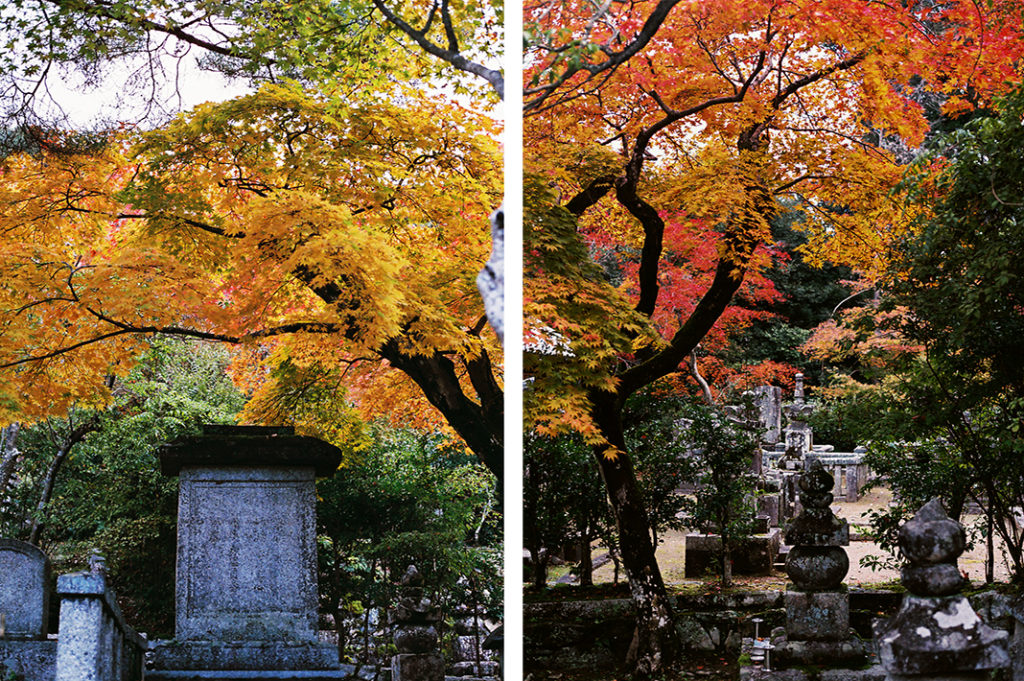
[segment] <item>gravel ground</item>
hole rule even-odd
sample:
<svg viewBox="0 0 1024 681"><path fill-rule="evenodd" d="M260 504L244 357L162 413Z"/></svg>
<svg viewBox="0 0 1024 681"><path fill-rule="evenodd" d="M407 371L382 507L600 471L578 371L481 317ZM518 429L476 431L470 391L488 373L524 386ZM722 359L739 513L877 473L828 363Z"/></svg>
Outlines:
<svg viewBox="0 0 1024 681"><path fill-rule="evenodd" d="M850 561L850 570L845 581L849 586L869 586L899 580L898 570L872 570L861 565L860 559L870 554L883 558L887 556L874 542L854 541L846 548ZM697 584L700 580L687 580L684 576L684 565L685 553L684 542L685 532L670 532L662 540L656 552L665 582L672 584ZM875 489L855 503L836 502L831 507L838 517L846 518L853 528L867 525L866 511L887 507L892 495L887 489ZM986 552L984 542L979 540L974 548L960 557L959 566L974 583L984 582ZM769 577L753 578L737 578L737 582L764 586L785 584L786 577L782 572ZM1009 580L1009 570L1001 557L997 540L995 574L996 581L1005 582ZM594 583L613 582L613 565L610 563L594 571ZM965 516L965 524L969 526L979 520L978 516ZM604 553L604 549L595 549L595 557Z"/></svg>

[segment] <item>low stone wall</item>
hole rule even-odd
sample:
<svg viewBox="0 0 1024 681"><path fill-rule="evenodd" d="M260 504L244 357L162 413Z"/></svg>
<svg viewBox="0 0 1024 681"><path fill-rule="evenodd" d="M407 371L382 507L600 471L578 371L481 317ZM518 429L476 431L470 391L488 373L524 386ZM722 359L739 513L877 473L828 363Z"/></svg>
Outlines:
<svg viewBox="0 0 1024 681"><path fill-rule="evenodd" d="M621 665L631 642L634 628L632 602L628 599L526 603L524 607L524 670L568 671L582 669L614 669ZM755 617L761 618L760 630L763 637L774 627L786 623L782 589L715 594L681 595L673 598L677 615L676 623L684 638L684 645L689 651L713 653L724 656L737 656L742 638L754 635L754 625L750 620ZM872 618L890 616L899 605L903 594L890 591L851 589L851 624L862 637L870 637Z"/></svg>

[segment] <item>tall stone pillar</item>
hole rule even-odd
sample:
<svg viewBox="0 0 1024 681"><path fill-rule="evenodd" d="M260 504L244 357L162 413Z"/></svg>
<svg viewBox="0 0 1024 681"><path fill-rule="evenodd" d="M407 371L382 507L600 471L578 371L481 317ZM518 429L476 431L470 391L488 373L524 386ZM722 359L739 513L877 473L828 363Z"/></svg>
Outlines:
<svg viewBox="0 0 1024 681"><path fill-rule="evenodd" d="M899 610L891 620L874 626L880 663L892 681L942 678L948 681L989 679L991 670L1010 667L1008 632L993 629L983 623L961 591L966 583L957 566L957 560L964 550L965 536L963 526L947 516L938 498L934 498L922 507L915 516L899 530L899 546L908 563L901 571L902 582L908 591Z"/></svg>
<svg viewBox="0 0 1024 681"><path fill-rule="evenodd" d="M176 638L174 643L156 646L153 661L158 670L326 670L338 668L337 648L317 641L318 610L315 477L333 475L341 460L341 450L315 438L296 436L291 428L207 426L199 436L186 438L165 446L160 455L163 473L179 476L178 543L176 580Z"/></svg>

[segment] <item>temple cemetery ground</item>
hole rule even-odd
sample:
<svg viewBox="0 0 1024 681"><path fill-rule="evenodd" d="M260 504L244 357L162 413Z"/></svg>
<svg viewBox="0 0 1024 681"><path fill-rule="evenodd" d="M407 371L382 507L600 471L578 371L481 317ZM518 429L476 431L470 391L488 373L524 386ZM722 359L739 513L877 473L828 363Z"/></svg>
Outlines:
<svg viewBox="0 0 1024 681"><path fill-rule="evenodd" d="M851 586L874 587L898 584L899 570L892 568L872 568L861 565L861 558L872 555L884 557L885 553L876 543L857 536L866 534L867 522L865 514L872 509L879 509L889 504L893 495L887 488L871 489L857 502L836 502L831 505L836 515L847 519L851 526L851 543L846 549L851 564L846 583ZM687 589L700 588L705 582L714 583L717 577L710 575L704 580L687 579L684 575L686 530L668 532L656 552L666 582ZM974 584L984 583L986 551L984 541L979 537L972 548L961 556L959 564ZM784 588L787 578L783 572L776 571L769 577L737 576L735 580L741 588ZM593 573L595 584L611 584L614 580L614 564L609 560ZM1010 578L1006 563L1000 559L999 544L997 539L995 574L996 581L1004 583ZM557 566L549 572L550 583L554 584L570 578L570 566ZM968 527L977 526L981 521L981 515L969 514L963 519ZM596 545L593 554L594 560L603 562L608 550Z"/></svg>

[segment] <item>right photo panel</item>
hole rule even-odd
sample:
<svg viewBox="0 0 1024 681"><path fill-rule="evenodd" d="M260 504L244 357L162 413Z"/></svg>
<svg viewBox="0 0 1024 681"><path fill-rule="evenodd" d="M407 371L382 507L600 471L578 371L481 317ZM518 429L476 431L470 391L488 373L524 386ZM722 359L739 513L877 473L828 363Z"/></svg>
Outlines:
<svg viewBox="0 0 1024 681"><path fill-rule="evenodd" d="M527 0L524 6L523 157L523 439L524 675L532 681L646 679L1024 679L1024 658L1011 643L1024 622L1015 587L1024 577L1024 351L1024 158L1024 32L1019 0L878 2L854 0L593 0Z"/></svg>

